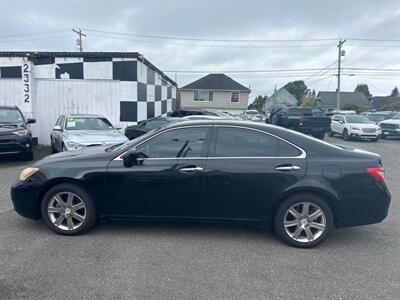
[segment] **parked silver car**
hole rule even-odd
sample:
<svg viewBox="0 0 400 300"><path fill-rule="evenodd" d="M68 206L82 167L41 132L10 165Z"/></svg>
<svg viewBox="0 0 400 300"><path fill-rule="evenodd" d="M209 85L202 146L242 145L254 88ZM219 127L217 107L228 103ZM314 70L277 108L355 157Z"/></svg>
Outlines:
<svg viewBox="0 0 400 300"><path fill-rule="evenodd" d="M118 131L119 128L114 127L104 116L96 115L70 114L72 115L61 115L58 119L51 133L51 147L53 153L64 151L75 150L86 147L100 145L115 144L122 143L128 140L127 137Z"/></svg>

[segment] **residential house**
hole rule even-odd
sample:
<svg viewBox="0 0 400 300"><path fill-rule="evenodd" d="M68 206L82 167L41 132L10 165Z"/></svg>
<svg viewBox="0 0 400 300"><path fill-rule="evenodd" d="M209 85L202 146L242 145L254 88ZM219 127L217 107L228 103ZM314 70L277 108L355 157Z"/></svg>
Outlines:
<svg viewBox="0 0 400 300"><path fill-rule="evenodd" d="M376 96L371 99L371 104L372 108L379 111L380 110L391 110L393 106L394 107L397 105L400 105L400 97L392 96Z"/></svg>
<svg viewBox="0 0 400 300"><path fill-rule="evenodd" d="M368 99L363 92L340 92L340 101L341 107L344 105L356 105L365 110L370 110L370 103ZM329 111L336 110L337 106L337 93L333 91L320 91L317 95L314 105L317 108L322 109L327 112Z"/></svg>
<svg viewBox="0 0 400 300"><path fill-rule="evenodd" d="M270 109L272 107L277 105L290 106L297 106L297 100L293 95L288 92L286 88L282 87L281 88L274 92L274 94L269 97L266 102L265 107L265 111Z"/></svg>
<svg viewBox="0 0 400 300"><path fill-rule="evenodd" d="M209 74L179 89L181 109L196 109L221 110L233 113L239 113L247 109L250 89L241 84L224 74Z"/></svg>

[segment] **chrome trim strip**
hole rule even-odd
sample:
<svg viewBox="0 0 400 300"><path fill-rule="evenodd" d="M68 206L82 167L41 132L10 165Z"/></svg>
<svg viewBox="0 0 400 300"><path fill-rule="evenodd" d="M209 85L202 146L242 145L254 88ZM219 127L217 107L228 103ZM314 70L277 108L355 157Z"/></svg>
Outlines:
<svg viewBox="0 0 400 300"><path fill-rule="evenodd" d="M139 160L186 160L190 159L191 160L214 159L279 159L290 159L299 158L306 159L306 151L294 144L280 137L265 131L249 127L242 126L236 125L224 125L218 124L216 125L195 125L191 126L175 127L159 133L153 136L152 136L136 145L134 146L136 147L161 134L169 131L177 129L201 127L229 127L247 129L257 131L267 135L269 135L281 140L282 141L287 143L299 150L302 153L298 156L288 157L275 157L271 156L259 157L186 157L164 158L142 158ZM113 159L114 160L122 160L122 157L128 150Z"/></svg>

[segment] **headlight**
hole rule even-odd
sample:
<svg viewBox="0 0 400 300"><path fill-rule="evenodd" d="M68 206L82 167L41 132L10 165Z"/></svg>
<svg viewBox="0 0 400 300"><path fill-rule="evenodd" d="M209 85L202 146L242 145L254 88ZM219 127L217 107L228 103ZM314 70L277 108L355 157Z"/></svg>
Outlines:
<svg viewBox="0 0 400 300"><path fill-rule="evenodd" d="M72 142L68 142L66 143L69 149L71 150L75 150L85 147L84 145L78 143Z"/></svg>
<svg viewBox="0 0 400 300"><path fill-rule="evenodd" d="M15 134L19 136L24 136L28 134L28 130L17 130L19 131L14 131L13 134Z"/></svg>
<svg viewBox="0 0 400 300"><path fill-rule="evenodd" d="M37 168L31 167L29 167L25 169L21 172L19 179L22 181L26 180L29 177L36 173L39 169Z"/></svg>
<svg viewBox="0 0 400 300"><path fill-rule="evenodd" d="M357 127L350 126L350 127L352 130L361 131L361 129Z"/></svg>

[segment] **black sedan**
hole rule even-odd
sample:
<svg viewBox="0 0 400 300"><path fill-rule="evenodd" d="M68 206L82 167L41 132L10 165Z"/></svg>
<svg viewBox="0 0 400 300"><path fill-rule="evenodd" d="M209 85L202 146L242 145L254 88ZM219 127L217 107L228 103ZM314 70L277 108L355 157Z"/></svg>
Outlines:
<svg viewBox="0 0 400 300"><path fill-rule="evenodd" d="M170 123L175 122L183 120L179 118L167 117L156 117L150 119L139 122L137 125L133 125L126 127L125 132L125 134L128 138L130 140L134 139L152 130L157 129Z"/></svg>
<svg viewBox="0 0 400 300"><path fill-rule="evenodd" d="M19 180L13 185L11 193L15 210L22 216L32 219L42 218L51 229L60 234L71 235L83 233L92 228L98 219L156 221L192 221L230 223L242 223L265 228L272 227L279 238L288 244L299 247L313 247L324 241L333 228L362 225L380 222L387 216L390 202L390 195L384 181L384 169L379 155L357 149L335 146L302 134L279 127L251 122L219 120L203 120L174 123L146 134L134 140L107 148L102 146L52 155L36 163L22 172Z"/></svg>

